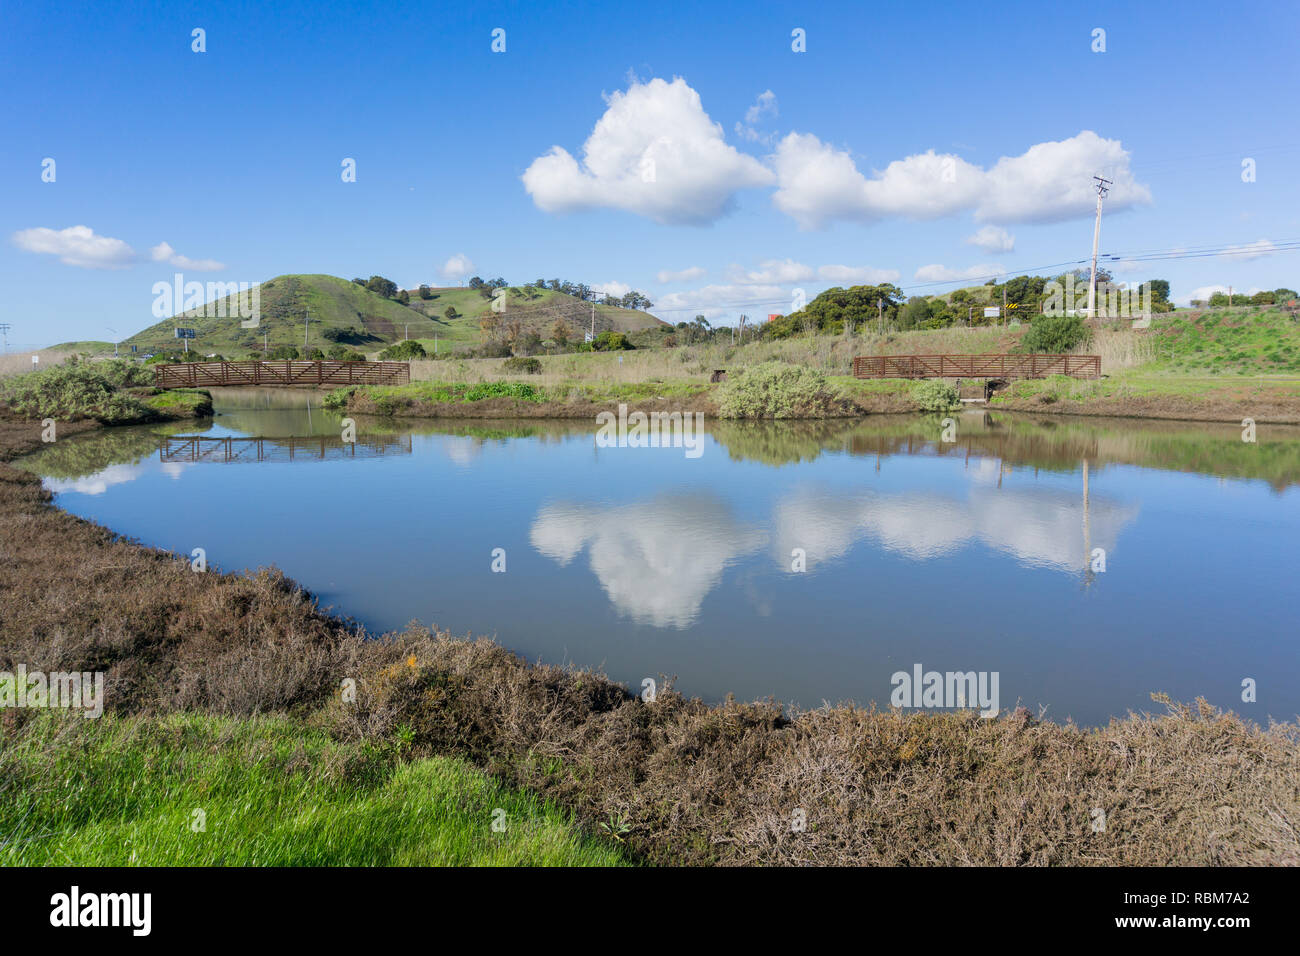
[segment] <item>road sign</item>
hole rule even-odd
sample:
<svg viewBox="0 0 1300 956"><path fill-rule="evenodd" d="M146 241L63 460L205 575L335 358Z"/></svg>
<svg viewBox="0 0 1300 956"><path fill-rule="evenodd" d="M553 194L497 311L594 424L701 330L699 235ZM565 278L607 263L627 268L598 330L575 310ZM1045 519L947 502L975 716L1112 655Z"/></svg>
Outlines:
<svg viewBox="0 0 1300 956"><path fill-rule="evenodd" d="M192 328L180 328L178 327L174 329L175 338L184 339L193 339L197 337L197 331Z"/></svg>
<svg viewBox="0 0 1300 956"><path fill-rule="evenodd" d="M997 318L1000 314L1000 308L996 307L987 307L983 309L983 318Z"/></svg>

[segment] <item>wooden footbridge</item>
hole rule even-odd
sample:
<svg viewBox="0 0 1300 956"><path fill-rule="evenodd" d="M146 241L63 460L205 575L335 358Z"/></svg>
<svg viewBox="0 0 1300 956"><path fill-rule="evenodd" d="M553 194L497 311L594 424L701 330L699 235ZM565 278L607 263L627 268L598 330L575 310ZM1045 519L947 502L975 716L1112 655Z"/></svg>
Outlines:
<svg viewBox="0 0 1300 956"><path fill-rule="evenodd" d="M366 458L390 455L409 455L412 451L410 435L359 439L354 442L344 442L337 434L275 438L259 437L168 436L159 449L160 462L172 463L295 462L350 458Z"/></svg>
<svg viewBox="0 0 1300 956"><path fill-rule="evenodd" d="M301 386L390 385L407 384L410 380L410 363L389 361L371 362L352 362L337 360L286 360L282 361L228 361L164 364L155 366L155 385L160 388L240 386Z"/></svg>
<svg viewBox="0 0 1300 956"><path fill-rule="evenodd" d="M1029 353L1025 354L952 354L890 355L855 357L853 361L853 375L857 378L943 378L1001 380L1024 378L1043 378L1054 374L1083 379L1095 379L1101 376L1100 355L1088 355Z"/></svg>

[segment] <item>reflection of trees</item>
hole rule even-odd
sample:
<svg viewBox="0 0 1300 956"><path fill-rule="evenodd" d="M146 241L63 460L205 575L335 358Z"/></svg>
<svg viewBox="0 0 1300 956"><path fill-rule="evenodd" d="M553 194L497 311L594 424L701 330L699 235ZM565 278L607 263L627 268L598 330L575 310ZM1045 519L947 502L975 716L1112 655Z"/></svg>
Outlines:
<svg viewBox="0 0 1300 956"><path fill-rule="evenodd" d="M96 474L113 465L124 464L135 464L156 451L167 434L180 433L193 428L193 422L178 422L165 425L137 426L106 428L72 438L59 440L48 445L15 463L20 467L44 477L60 479L74 479Z"/></svg>
<svg viewBox="0 0 1300 956"><path fill-rule="evenodd" d="M1300 429L1289 426L1267 426L1256 445L1240 441L1240 429L1234 425L1102 419L1032 418L989 412L982 414L953 414L957 422L956 442L941 442L942 416L879 416L864 422L714 423L710 431L735 460L755 460L774 465L814 460L826 451L842 451L861 456L922 455L971 458L995 458L1009 465L1072 473L1085 458L1098 470L1114 463L1232 478L1266 480L1278 491L1300 482Z"/></svg>
<svg viewBox="0 0 1300 956"><path fill-rule="evenodd" d="M710 432L716 441L726 447L731 459L739 461L752 460L771 465L781 465L815 460L825 449L842 447L844 440L857 426L843 420L798 421L780 422L744 422L717 420L711 425Z"/></svg>

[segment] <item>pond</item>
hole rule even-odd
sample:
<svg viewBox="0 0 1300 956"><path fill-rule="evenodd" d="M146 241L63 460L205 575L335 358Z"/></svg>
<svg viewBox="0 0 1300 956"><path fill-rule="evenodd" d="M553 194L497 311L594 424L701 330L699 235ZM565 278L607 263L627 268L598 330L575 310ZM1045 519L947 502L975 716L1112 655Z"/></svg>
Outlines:
<svg viewBox="0 0 1300 956"><path fill-rule="evenodd" d="M595 422L357 419L355 442L344 442L340 415L322 410L315 392L215 390L216 415L204 422L110 430L57 442L22 463L42 476L59 506L148 544L189 556L197 547L222 571L275 564L332 608L378 634L416 620L462 635L486 635L533 660L598 668L639 691L646 677L709 700L772 698L806 707L839 702L953 705L948 697L907 699L899 674L922 678L931 671L996 675L997 704L1091 725L1153 705L1153 690L1189 701L1199 696L1260 721L1300 713L1296 586L1300 555L1300 430L1259 425L1256 443L1243 441L1240 427L964 412L950 418L883 416L857 421L747 425L711 421L695 455L678 448L602 447Z"/></svg>

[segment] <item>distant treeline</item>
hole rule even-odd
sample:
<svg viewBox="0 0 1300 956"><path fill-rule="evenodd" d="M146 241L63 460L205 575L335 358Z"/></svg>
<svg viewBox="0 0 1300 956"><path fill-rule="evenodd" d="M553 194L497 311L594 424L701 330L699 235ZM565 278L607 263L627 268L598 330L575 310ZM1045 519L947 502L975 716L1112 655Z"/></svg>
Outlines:
<svg viewBox="0 0 1300 956"><path fill-rule="evenodd" d="M648 297L634 290L622 296L599 292L587 284L559 279L539 279L521 286L513 286L501 277L486 280L479 276L473 276L468 283L469 288L477 290L485 298L491 298L496 289L508 289L521 295L527 295L528 289L547 289L577 298L583 301L591 301L603 296L602 301L606 304L629 309L646 310L654 304ZM410 295L393 281L382 276L375 275L368 279L354 278L352 282L371 291L404 304L409 304ZM418 287L417 294L425 301L434 297L433 287L423 284Z"/></svg>

